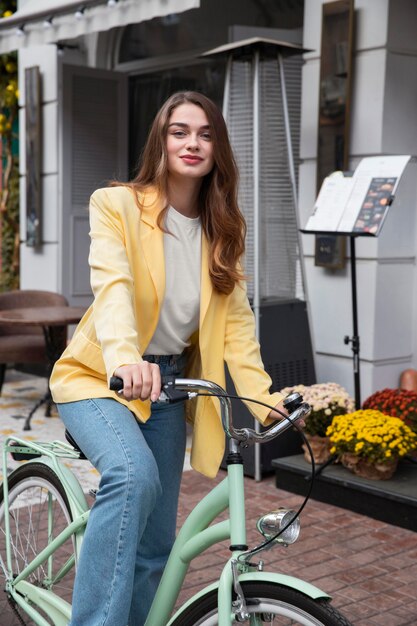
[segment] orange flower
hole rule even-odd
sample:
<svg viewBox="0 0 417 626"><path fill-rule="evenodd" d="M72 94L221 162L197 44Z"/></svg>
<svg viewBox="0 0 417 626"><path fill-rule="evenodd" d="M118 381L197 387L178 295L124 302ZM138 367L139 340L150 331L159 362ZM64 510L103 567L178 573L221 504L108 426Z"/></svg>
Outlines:
<svg viewBox="0 0 417 626"><path fill-rule="evenodd" d="M411 429L417 432L417 393L412 391L399 389L383 389L372 394L363 404L363 409L371 409L378 410L387 415L400 418L405 422L410 425Z"/></svg>

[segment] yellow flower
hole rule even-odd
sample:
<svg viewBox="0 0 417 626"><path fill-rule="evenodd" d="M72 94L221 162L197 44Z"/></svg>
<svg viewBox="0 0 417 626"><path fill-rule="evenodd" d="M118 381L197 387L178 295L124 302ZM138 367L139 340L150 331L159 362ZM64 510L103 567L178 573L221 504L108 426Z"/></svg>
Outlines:
<svg viewBox="0 0 417 626"><path fill-rule="evenodd" d="M411 450L417 447L417 436L401 419L384 415L378 411L368 409L334 417L331 426L327 430L332 448L332 453L340 455L346 452L350 452L362 458L375 462L386 462L392 458L397 458L406 454Z"/></svg>
<svg viewBox="0 0 417 626"><path fill-rule="evenodd" d="M13 12L9 10L6 10L3 14L3 18L7 18L12 16L13 14Z"/></svg>

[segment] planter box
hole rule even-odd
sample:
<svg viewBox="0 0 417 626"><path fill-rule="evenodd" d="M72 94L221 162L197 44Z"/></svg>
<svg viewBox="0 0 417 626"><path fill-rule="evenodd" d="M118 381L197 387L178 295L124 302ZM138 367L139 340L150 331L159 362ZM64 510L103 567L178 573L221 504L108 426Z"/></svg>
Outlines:
<svg viewBox="0 0 417 626"><path fill-rule="evenodd" d="M312 494L314 499L348 509L391 524L415 531L417 530L417 464L406 460L402 460L394 476L389 480L379 481L362 478L355 475L339 464L328 465L315 479ZM311 465L304 460L303 455L294 455L272 460L272 465L275 469L277 488L303 495L307 493L308 485L306 478L311 474Z"/></svg>

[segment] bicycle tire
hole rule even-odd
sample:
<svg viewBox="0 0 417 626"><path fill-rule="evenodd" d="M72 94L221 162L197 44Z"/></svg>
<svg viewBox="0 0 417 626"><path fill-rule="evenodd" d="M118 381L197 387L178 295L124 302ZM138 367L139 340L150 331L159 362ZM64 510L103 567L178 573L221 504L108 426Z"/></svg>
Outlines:
<svg viewBox="0 0 417 626"><path fill-rule="evenodd" d="M251 615L250 624L272 624L276 626L353 626L327 599L315 600L293 589L271 582L247 582L242 583L242 587L247 604L248 611ZM170 626L217 626L218 622L217 613L217 589L198 599L185 610Z"/></svg>
<svg viewBox="0 0 417 626"><path fill-rule="evenodd" d="M45 464L33 462L22 466L13 471L8 478L9 498L10 540L13 572L7 572L5 547L6 541L4 522L4 500L3 485L0 486L0 563L4 576L16 577L30 561L60 533L73 520L66 493L56 473ZM32 584L49 589L67 601L71 602L73 582L75 571L74 566L61 578L57 579L57 574L70 557L74 555L74 538L69 538L52 556L49 560L39 566L27 579Z"/></svg>

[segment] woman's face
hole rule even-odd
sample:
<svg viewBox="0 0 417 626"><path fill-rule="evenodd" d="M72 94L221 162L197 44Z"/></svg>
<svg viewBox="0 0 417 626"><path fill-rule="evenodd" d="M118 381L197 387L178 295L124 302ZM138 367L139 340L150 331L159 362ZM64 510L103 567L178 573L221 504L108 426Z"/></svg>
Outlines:
<svg viewBox="0 0 417 626"><path fill-rule="evenodd" d="M212 170L214 164L212 134L206 114L201 107L192 103L183 103L174 109L169 119L167 133L167 161L169 175L174 176L200 179Z"/></svg>

